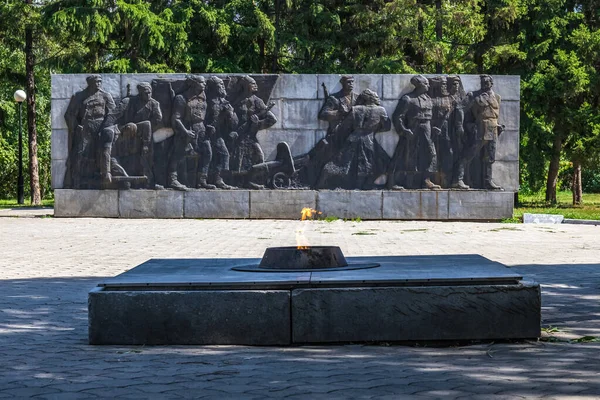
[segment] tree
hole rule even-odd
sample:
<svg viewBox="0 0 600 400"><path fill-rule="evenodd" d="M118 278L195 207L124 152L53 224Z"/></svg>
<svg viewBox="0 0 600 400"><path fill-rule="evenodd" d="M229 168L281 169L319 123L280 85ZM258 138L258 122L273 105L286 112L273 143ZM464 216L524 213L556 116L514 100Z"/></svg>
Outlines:
<svg viewBox="0 0 600 400"><path fill-rule="evenodd" d="M54 57L53 64L65 72L109 72L120 73L189 71L188 38L188 20L191 10L180 6L181 1L105 0L56 0L49 3L43 10L43 24L63 46L62 51Z"/></svg>
<svg viewBox="0 0 600 400"><path fill-rule="evenodd" d="M566 148L573 163L573 180L572 184L573 196L573 204L581 204L583 187L582 182L582 168L588 159L593 159L600 149L600 114L599 110L600 104L600 2L589 1L582 3L578 9L582 16L584 22L570 34L569 40L590 78L589 84L577 116L575 123L578 128L571 136L571 140L567 142Z"/></svg>
<svg viewBox="0 0 600 400"><path fill-rule="evenodd" d="M26 5L25 12L27 24L25 28L25 50L26 82L27 104L27 115L29 154L29 170L30 180L31 202L34 205L41 205L41 199L38 164L37 126L36 121L36 102L35 79L34 69L36 64L34 48L34 35L40 35L36 31L39 27L39 16L33 4L33 0L25 0Z"/></svg>
<svg viewBox="0 0 600 400"><path fill-rule="evenodd" d="M27 170L30 180L29 190L32 204L37 205L41 204L41 192L38 156L38 135L37 124L38 111L36 107L36 91L35 78L36 52L46 50L42 43L37 43L40 35L39 26L39 17L38 8L44 4L39 1L35 3L31 0L26 0L17 2L6 3L0 6L0 24L6 27L0 34L0 45L6 54L10 56L11 63L4 64L1 69L11 84L21 86L24 82L27 94L28 161ZM13 21L24 20L28 22L23 26ZM17 57L17 53L23 53L23 57ZM49 171L49 162L46 167ZM48 138L50 133L46 132Z"/></svg>
<svg viewBox="0 0 600 400"><path fill-rule="evenodd" d="M598 101L598 58L585 56L590 53L589 45L594 43L594 36L589 30L585 16L582 12L583 4L558 0L538 2L534 0L529 5L527 17L521 20L523 48L528 52L523 66L529 68L531 72L525 75L523 85L525 126L537 128L526 132L528 141L532 139L549 154L549 164L546 185L546 201L556 202L556 190L560 160L563 155L573 157L576 169L580 170L581 162L592 148L586 145L594 141L594 122L597 118L597 108L590 106ZM573 200L580 201L580 196L576 195Z"/></svg>

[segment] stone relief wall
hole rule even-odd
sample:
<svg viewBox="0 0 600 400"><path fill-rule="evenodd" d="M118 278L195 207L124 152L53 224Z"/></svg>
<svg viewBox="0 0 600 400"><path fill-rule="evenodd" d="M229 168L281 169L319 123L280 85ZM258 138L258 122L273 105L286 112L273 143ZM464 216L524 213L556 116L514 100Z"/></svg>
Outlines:
<svg viewBox="0 0 600 400"><path fill-rule="evenodd" d="M474 188L514 191L518 189L519 109L519 76L457 76L381 75L226 75L142 74L128 75L105 74L101 75L52 75L52 176L54 188L91 189L126 189L131 188L188 190L193 188L212 189L388 189L392 190L453 188L463 190Z"/></svg>

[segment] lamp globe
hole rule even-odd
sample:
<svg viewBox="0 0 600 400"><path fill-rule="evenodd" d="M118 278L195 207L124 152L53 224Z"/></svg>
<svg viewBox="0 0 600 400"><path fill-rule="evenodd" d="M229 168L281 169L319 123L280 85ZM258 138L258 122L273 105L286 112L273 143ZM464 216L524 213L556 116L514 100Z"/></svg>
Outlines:
<svg viewBox="0 0 600 400"><path fill-rule="evenodd" d="M16 102L20 103L26 100L27 97L25 92L22 90L16 90L14 94L14 98Z"/></svg>

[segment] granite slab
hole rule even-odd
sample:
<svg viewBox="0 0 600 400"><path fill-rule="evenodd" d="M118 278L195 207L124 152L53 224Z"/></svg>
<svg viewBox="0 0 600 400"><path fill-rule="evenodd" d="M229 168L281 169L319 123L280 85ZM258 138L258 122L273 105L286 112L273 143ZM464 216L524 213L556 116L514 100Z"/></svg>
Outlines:
<svg viewBox="0 0 600 400"><path fill-rule="evenodd" d="M232 258L228 259L220 258L212 258L208 259L152 259L130 270L115 277L102 281L97 285L107 288L161 288L177 288L185 290L195 287L210 288L233 288L284 287L308 285L310 280L310 272L294 273L276 273L268 274L234 271L230 269L235 266L252 265L260 263L260 259L254 258Z"/></svg>
<svg viewBox="0 0 600 400"><path fill-rule="evenodd" d="M192 287L253 288L266 286L273 287L290 287L346 285L376 286L381 284L390 285L427 285L491 283L517 283L522 277L504 265L489 260L479 255L464 255L356 257L346 257L347 262L365 264L378 263L381 267L366 269L338 271L306 272L255 272L233 271L232 267L258 264L261 260L257 258L208 259L152 259L118 276L102 281L98 285L108 288L145 287L163 287L188 289Z"/></svg>

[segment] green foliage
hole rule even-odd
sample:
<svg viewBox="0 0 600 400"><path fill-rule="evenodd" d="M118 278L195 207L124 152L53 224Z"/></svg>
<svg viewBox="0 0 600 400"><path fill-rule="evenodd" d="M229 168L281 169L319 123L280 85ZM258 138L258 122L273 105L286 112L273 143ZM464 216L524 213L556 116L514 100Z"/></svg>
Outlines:
<svg viewBox="0 0 600 400"><path fill-rule="evenodd" d="M552 156L556 162L561 155L567 159L584 161L598 153L600 116L598 110L600 91L599 69L600 57L599 47L600 27L596 13L598 8L598 1L572 1L557 0L547 1L529 0L527 12L519 25L522 47L526 54L522 70L522 146L521 159L524 172L524 187L535 191L542 187L545 174L541 174Z"/></svg>
<svg viewBox="0 0 600 400"><path fill-rule="evenodd" d="M560 332L560 329L557 327L553 326L549 325L551 326L543 327L541 328L542 332L546 333L547 334L551 334Z"/></svg>
<svg viewBox="0 0 600 400"><path fill-rule="evenodd" d="M585 336L575 339L573 339L572 342L579 343L589 343L600 342L600 337L592 336Z"/></svg>
<svg viewBox="0 0 600 400"><path fill-rule="evenodd" d="M57 40L65 45L54 61L65 72L85 72L90 71L123 73L146 72L172 72L189 70L188 43L188 20L191 13L187 6L181 7L178 1L110 0L58 0L49 2L42 12L42 20L44 25ZM174 3L172 8L167 6Z"/></svg>
<svg viewBox="0 0 600 400"><path fill-rule="evenodd" d="M582 185L584 193L600 193L600 168L598 164L590 165L592 163L588 163L589 167L582 169ZM566 166L559 171L559 186L561 190L570 190L572 182L573 169L571 163L566 163Z"/></svg>
<svg viewBox="0 0 600 400"><path fill-rule="evenodd" d="M582 173L582 184L583 190L587 193L600 193L600 171L599 167L594 169L584 169Z"/></svg>
<svg viewBox="0 0 600 400"><path fill-rule="evenodd" d="M0 1L0 197L14 197L16 169L16 115L11 93L24 86L24 26L34 28L35 37L39 157L43 190L49 195L50 177L50 73L80 73L103 72L132 73L154 72L343 73L434 73L439 65L444 73L470 73L517 74L522 76L521 126L521 188L528 193L536 193L544 187L551 158L565 162L582 161L584 191L598 190L600 186L597 169L600 150L600 2L595 0L372 0L36 0L29 5L22 1ZM564 186L568 181L568 171L560 174ZM27 21L17 25L13 21Z"/></svg>

